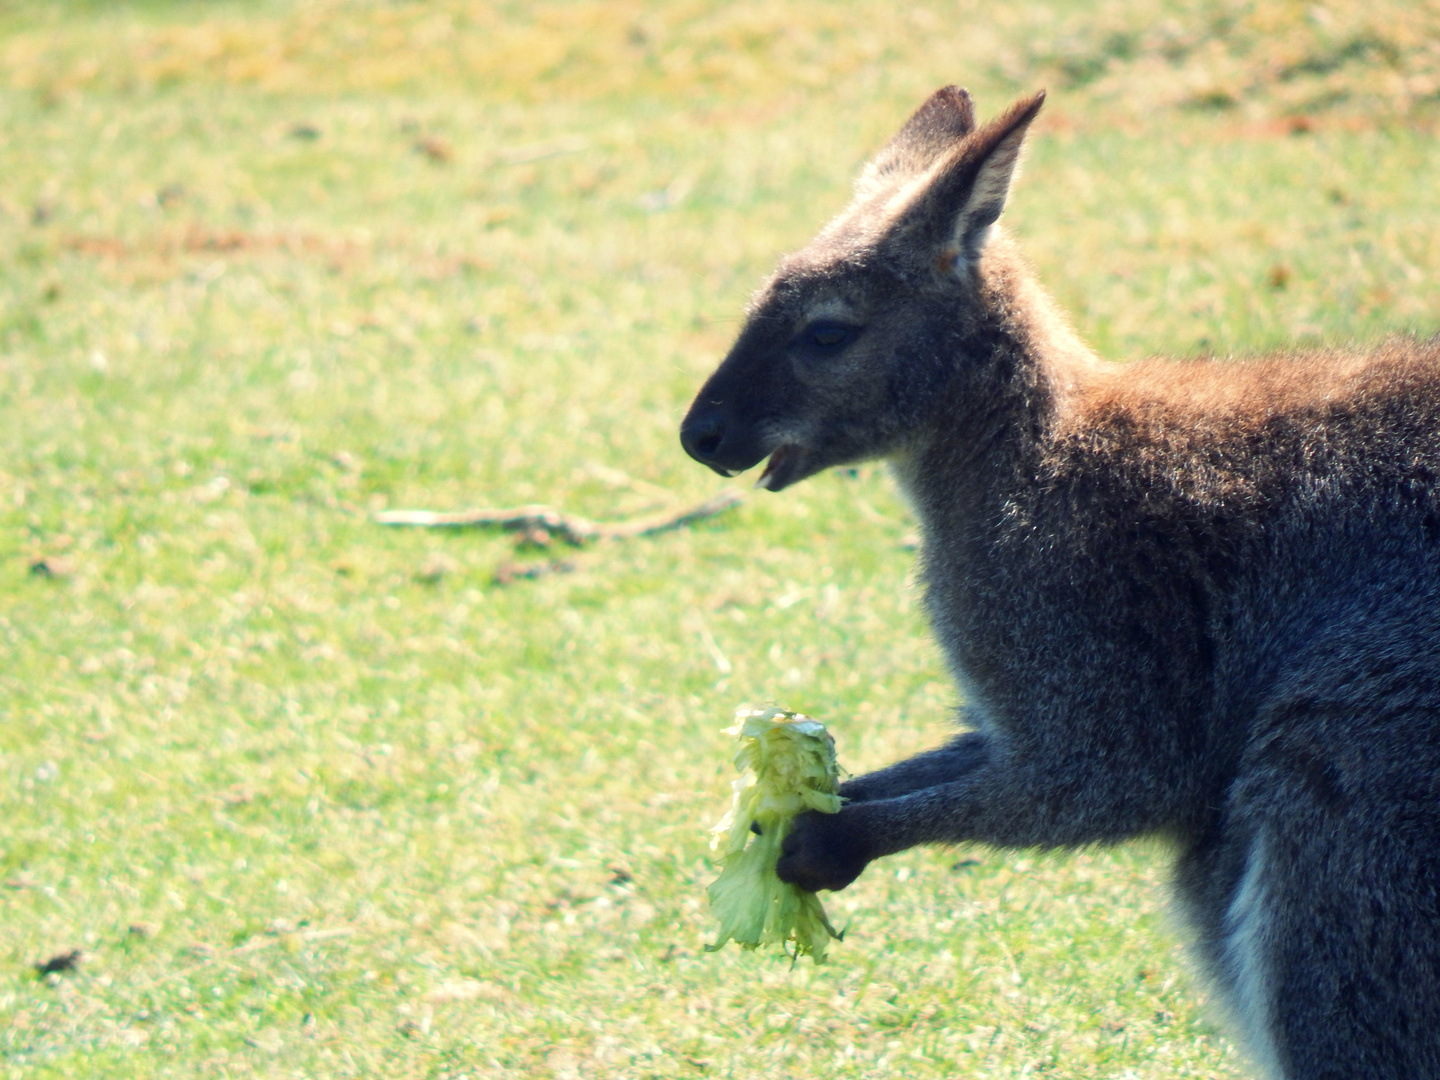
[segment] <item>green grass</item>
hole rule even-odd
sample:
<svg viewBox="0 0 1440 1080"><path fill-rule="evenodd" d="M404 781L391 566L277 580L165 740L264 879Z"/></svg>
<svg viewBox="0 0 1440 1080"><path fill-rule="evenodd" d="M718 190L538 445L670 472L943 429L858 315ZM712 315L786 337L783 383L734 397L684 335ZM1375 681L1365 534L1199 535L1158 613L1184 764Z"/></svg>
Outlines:
<svg viewBox="0 0 1440 1080"><path fill-rule="evenodd" d="M689 397L726 348L749 290L844 201L853 171L928 91L949 80L970 85L986 115L1037 84L1053 90L1008 220L1082 331L1105 355L1242 351L1440 327L1434 88L1426 91L1434 5L1170 4L915 5L901 17L881 3L456 3L60 4L0 3L0 746L0 1067L9 1076L642 1077L1242 1076L1245 1064L1211 1024L1163 913L1166 852L1146 845L1060 857L926 849L883 861L827 906L849 933L825 968L732 951L707 956L708 828L727 804L730 714L739 703L777 701L830 722L844 763L859 772L939 741L955 700L908 583L910 523L880 469L827 475L689 530L581 552L574 572L496 585L496 567L527 556L496 534L386 530L368 520L374 509L548 503L602 519L711 495L718 482L680 454L674 432ZM33 963L80 948L79 969L38 978Z"/></svg>

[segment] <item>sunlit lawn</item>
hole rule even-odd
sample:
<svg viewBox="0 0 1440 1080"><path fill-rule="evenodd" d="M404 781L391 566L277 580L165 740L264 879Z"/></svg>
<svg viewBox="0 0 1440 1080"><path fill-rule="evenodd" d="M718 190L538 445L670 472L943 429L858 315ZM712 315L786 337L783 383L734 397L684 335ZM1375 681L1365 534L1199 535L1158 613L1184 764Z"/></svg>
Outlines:
<svg viewBox="0 0 1440 1080"><path fill-rule="evenodd" d="M917 851L882 862L827 906L849 933L822 969L766 954L706 953L707 828L724 809L731 771L725 726L740 703L777 701L830 722L844 763L859 772L942 739L955 701L908 580L912 526L880 468L828 475L682 531L592 548L518 551L501 533L385 529L374 510L544 503L604 520L705 499L722 483L680 453L674 427L767 269L843 204L856 167L934 86L966 83L987 115L1038 84L1052 91L1008 220L1083 333L1106 355L1238 351L1440 327L1434 4L1229 5L920 4L899 15L882 3L152 3L127 7L36 2L0 6L0 762L0 1063L17 1076L642 1077L1245 1076L1244 1063L1211 1023L1164 914L1165 851L1146 845L1060 857L970 849ZM34 966L76 949L79 966L41 977ZM499 585L496 570L515 563L551 571Z"/></svg>

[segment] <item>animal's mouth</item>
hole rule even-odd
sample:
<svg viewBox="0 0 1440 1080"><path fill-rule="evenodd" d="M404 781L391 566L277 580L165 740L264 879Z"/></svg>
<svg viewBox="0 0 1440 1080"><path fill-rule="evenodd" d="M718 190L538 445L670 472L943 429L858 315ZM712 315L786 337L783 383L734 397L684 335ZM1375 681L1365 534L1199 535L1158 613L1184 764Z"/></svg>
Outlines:
<svg viewBox="0 0 1440 1080"><path fill-rule="evenodd" d="M756 482L755 488L778 492L790 484L801 470L805 455L804 449L796 444L782 444L772 452L764 470Z"/></svg>

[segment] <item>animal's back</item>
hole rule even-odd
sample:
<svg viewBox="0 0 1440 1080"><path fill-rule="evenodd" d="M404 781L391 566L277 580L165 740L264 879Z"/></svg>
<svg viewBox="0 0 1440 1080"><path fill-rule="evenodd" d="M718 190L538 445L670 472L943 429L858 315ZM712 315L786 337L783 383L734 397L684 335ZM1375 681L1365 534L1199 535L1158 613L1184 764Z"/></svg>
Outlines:
<svg viewBox="0 0 1440 1080"><path fill-rule="evenodd" d="M1075 444L1098 452L1115 451L1119 471L1152 482L1158 479L1182 487L1186 497L1201 503L1225 502L1251 487L1273 498L1275 485L1308 476L1346 483L1349 490L1440 478L1440 339L1395 338L1371 352L1325 350L1237 360L1149 360L1103 368L1085 385L1056 425L1052 441L1057 452Z"/></svg>
<svg viewBox="0 0 1440 1080"><path fill-rule="evenodd" d="M1272 664L1279 673L1297 664L1317 640L1365 633L1382 623L1421 650L1437 640L1426 599L1440 599L1440 341L1399 338L1369 353L1319 351L1235 361L1146 361L1100 375L1057 426L1045 460L1052 493L1069 488L1051 524L1058 529L1108 537L1120 545L1110 550L1144 555L1148 542L1175 573L1203 585L1217 635L1254 664ZM1075 505L1088 494L1089 508Z"/></svg>

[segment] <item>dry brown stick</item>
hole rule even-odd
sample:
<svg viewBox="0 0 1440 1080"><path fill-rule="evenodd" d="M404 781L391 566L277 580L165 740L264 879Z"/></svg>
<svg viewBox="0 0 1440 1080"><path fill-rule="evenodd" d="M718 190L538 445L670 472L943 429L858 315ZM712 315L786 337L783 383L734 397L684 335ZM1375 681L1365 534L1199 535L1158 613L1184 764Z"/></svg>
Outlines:
<svg viewBox="0 0 1440 1080"><path fill-rule="evenodd" d="M719 514L743 502L744 494L728 487L702 503L680 512L664 511L619 522L596 522L574 515L568 515L544 505L532 505L513 508L482 508L452 512L417 510L398 510L378 512L373 518L378 524L436 528L496 527L504 530L532 534L540 530L576 546L598 540L628 539L675 529Z"/></svg>

